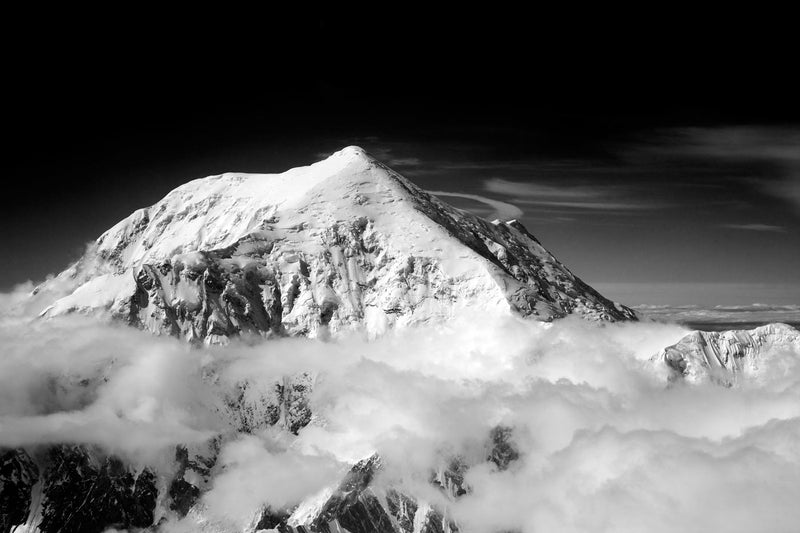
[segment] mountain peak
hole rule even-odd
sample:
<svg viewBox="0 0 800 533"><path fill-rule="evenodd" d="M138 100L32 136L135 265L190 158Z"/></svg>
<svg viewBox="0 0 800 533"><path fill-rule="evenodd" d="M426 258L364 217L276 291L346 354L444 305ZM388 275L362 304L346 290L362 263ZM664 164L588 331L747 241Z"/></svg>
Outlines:
<svg viewBox="0 0 800 533"><path fill-rule="evenodd" d="M61 274L50 289L67 288L46 314L103 310L138 327L195 341L220 342L241 333L263 334L315 335L363 327L370 333L379 334L389 327L443 321L465 307L492 314L514 313L547 321L574 313L593 320L635 320L633 312L606 299L576 277L515 220L496 225L440 201L368 155L361 147L348 146L319 162L277 174L229 173L196 180L175 189L153 206L138 210L103 234L78 263Z"/></svg>
<svg viewBox="0 0 800 533"><path fill-rule="evenodd" d="M369 161L373 159L371 157L361 146L351 145L345 147L340 150L335 152L328 157L328 159L348 159L365 160Z"/></svg>

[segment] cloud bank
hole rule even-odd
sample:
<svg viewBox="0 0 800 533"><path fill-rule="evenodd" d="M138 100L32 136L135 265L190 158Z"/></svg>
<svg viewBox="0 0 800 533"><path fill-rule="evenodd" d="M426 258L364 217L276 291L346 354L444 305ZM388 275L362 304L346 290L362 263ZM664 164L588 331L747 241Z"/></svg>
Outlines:
<svg viewBox="0 0 800 533"><path fill-rule="evenodd" d="M231 427L219 407L220 397L243 381L265 389L283 377L310 371L316 378L311 404L315 419L295 436L275 426L224 440L215 477L202 499L202 511L223 531L242 531L262 506L289 508L338 481L349 465L377 451L385 460L388 481L405 486L423 486L431 471L452 456L461 456L470 467L465 478L470 491L447 507L464 532L517 531L793 531L800 517L800 375L799 354L785 354L787 364L763 380L733 389L714 386L667 386L665 370L649 361L651 355L682 337L687 330L676 325L649 323L597 326L569 318L551 325L474 315L461 316L444 326L396 331L372 342L358 336L329 341L290 339L234 344L225 348L191 349L182 343L81 316L42 321L7 311L0 322L0 446L33 446L67 442L95 443L140 464L167 463L177 443L199 443ZM497 424L512 428L511 440L521 456L501 472L486 457L486 437ZM163 530L191 531L186 520L164 524ZM7 310L18 297L2 296Z"/></svg>
<svg viewBox="0 0 800 533"><path fill-rule="evenodd" d="M771 305L756 303L749 305L702 307L693 305L681 306L655 305L641 305L633 307L638 311L648 317L665 322L674 322L700 324L707 328L719 323L727 329L748 329L747 324L781 323L800 324L800 305ZM738 328L735 324L742 324Z"/></svg>

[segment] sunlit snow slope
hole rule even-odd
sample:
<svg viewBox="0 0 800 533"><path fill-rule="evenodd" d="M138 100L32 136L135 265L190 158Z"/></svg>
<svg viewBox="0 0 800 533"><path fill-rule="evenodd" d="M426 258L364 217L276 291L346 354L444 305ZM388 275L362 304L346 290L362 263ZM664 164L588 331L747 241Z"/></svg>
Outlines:
<svg viewBox="0 0 800 533"><path fill-rule="evenodd" d="M356 147L348 147L317 163L278 174L229 173L195 180L175 189L153 206L138 210L103 234L76 264L36 290L53 304L43 312L48 316L75 311L104 312L153 332L166 333L197 341L216 343L241 334L325 335L364 326L370 334L378 334L390 327L444 320L460 308L477 306L492 314L515 313L547 321L574 313L594 321L636 319L632 310L607 300L575 276L516 221L491 223L455 208L430 195Z"/></svg>

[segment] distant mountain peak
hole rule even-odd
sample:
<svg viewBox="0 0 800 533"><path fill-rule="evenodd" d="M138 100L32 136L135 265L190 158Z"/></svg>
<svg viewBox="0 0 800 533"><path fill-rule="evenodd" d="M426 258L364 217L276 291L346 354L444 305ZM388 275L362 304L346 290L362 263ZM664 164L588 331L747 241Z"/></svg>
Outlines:
<svg viewBox="0 0 800 533"><path fill-rule="evenodd" d="M749 330L703 331L693 331L685 336L678 342L662 350L655 358L667 366L672 373L671 379L686 379L692 382L704 382L709 381L730 386L742 379L757 379L764 368L768 368L768 361L773 357L782 355L787 352L800 354L800 331L786 324L780 323L773 323Z"/></svg>

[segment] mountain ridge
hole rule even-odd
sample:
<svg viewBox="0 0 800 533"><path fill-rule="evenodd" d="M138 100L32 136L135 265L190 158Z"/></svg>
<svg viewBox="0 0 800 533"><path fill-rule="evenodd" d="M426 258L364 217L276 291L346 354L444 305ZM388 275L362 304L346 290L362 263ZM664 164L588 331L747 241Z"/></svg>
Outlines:
<svg viewBox="0 0 800 533"><path fill-rule="evenodd" d="M759 379L765 370L769 370L769 362L783 354L800 354L800 331L789 325L781 323L772 323L751 329L740 329L717 331L692 331L676 343L661 350L652 360L662 362L670 371L672 381L684 379L694 383L711 382L727 386L732 386L744 380Z"/></svg>

